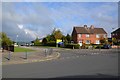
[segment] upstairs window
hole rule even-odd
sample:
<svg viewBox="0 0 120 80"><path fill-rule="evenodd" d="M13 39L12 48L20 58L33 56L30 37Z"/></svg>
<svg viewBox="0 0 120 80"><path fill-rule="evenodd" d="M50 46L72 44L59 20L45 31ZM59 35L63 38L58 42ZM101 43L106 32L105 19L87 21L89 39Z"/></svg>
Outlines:
<svg viewBox="0 0 120 80"><path fill-rule="evenodd" d="M78 34L78 37L81 38L82 36L82 34Z"/></svg>
<svg viewBox="0 0 120 80"><path fill-rule="evenodd" d="M96 38L100 38L100 35L98 34L96 34Z"/></svg>
<svg viewBox="0 0 120 80"><path fill-rule="evenodd" d="M106 38L106 34L104 34L104 38Z"/></svg>
<svg viewBox="0 0 120 80"><path fill-rule="evenodd" d="M86 38L89 38L91 36L88 34L86 34Z"/></svg>

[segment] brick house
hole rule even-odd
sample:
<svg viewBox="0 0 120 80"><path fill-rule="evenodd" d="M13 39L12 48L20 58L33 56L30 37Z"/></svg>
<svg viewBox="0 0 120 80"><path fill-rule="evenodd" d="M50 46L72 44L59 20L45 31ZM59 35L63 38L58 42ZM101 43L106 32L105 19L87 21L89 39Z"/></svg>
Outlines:
<svg viewBox="0 0 120 80"><path fill-rule="evenodd" d="M118 29L112 32L111 34L111 38L116 38L119 43L120 41L120 28L118 28Z"/></svg>
<svg viewBox="0 0 120 80"><path fill-rule="evenodd" d="M92 44L90 43L95 44L100 44L100 39L103 38L107 38L107 34L105 30L102 28L96 28L92 25L89 27L86 26L88 25L84 25L84 27L79 27L77 26L73 27L72 38L74 43L76 43L80 44L81 47L83 43L86 44Z"/></svg>

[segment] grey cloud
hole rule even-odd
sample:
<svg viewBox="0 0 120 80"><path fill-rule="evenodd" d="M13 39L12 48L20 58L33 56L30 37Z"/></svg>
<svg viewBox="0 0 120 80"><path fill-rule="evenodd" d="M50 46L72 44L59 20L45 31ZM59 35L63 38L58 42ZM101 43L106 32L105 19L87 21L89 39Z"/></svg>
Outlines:
<svg viewBox="0 0 120 80"><path fill-rule="evenodd" d="M27 41L33 40L33 39L32 35L36 35L37 34L36 38L37 36L41 36L40 37L46 34L49 34L49 31L51 31L51 26L52 28L53 23L52 19L49 18L49 15L50 11L48 14L48 10L41 5L37 6L34 6L39 4L36 4L36 3L32 5L34 7L32 7L34 11L32 14L30 11L28 10L30 10L29 6L25 5L21 8L18 8L17 12L15 9L15 7L14 3L3 3L3 7L2 5L3 11L2 10L3 16L2 14L3 27L2 25L3 29L1 29L9 35L7 36L10 36L12 40L16 40L16 36L17 34L19 35L18 39L20 40ZM24 30L22 30L17 27L17 24L22 24L25 28L26 29L30 32L32 32L31 34L27 34L26 36ZM29 25L31 25L33 26L29 28ZM23 13L18 13L21 12Z"/></svg>
<svg viewBox="0 0 120 80"><path fill-rule="evenodd" d="M56 26L55 22L58 22L59 20L59 25L61 22L61 26L57 26L60 27L62 30L64 34L72 32L73 26L78 25L82 25L87 24L91 25L91 23L96 26L102 27L105 28L110 34L110 30L108 26L116 27L117 25L117 15L115 17L112 17L110 13L116 12L116 15L117 13L116 5L112 5L108 4L99 6L95 8L96 7L89 9L82 6L78 5L80 3L70 3L72 4L65 3L65 5L59 4L62 6L55 8L47 7L41 3L27 3L27 5L25 5L25 4L17 8L16 8L15 4L17 3L3 3L3 9L2 13L3 13L2 17L3 25L3 31L7 32L7 33L13 40L17 39L15 38L16 34L19 34L21 36L17 37L21 40L26 39L23 41L28 40L32 40L33 38L31 34L25 35L25 34L24 30L20 30L17 26L17 24L21 24L24 25L24 29L28 29L32 34L38 34L36 35L41 37L48 34L52 31L52 28L55 24L55 28ZM84 20L90 19L94 21L95 22L81 22L82 19L86 19ZM77 22L73 19L74 17L75 15L77 20L78 17L79 19ZM101 14L101 18L100 16L99 14ZM66 20L66 22L63 21ZM19 4L21 4L20 2Z"/></svg>

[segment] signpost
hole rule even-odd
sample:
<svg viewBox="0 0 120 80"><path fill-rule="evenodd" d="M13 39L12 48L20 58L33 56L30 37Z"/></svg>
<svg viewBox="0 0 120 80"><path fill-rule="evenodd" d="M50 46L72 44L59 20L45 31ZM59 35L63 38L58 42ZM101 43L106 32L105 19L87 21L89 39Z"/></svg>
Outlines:
<svg viewBox="0 0 120 80"><path fill-rule="evenodd" d="M56 42L56 47L58 47L58 43L63 41L61 39L57 39Z"/></svg>

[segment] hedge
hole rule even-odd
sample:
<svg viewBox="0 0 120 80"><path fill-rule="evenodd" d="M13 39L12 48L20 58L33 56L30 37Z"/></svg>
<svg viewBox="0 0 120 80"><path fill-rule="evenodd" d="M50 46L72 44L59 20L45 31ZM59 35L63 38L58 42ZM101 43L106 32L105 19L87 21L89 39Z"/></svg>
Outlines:
<svg viewBox="0 0 120 80"><path fill-rule="evenodd" d="M79 46L81 45L77 44L65 44L65 48L69 48L73 49L74 46L74 49L79 49Z"/></svg>
<svg viewBox="0 0 120 80"><path fill-rule="evenodd" d="M55 47L56 46L56 42L49 42L47 43L43 46L48 46Z"/></svg>

